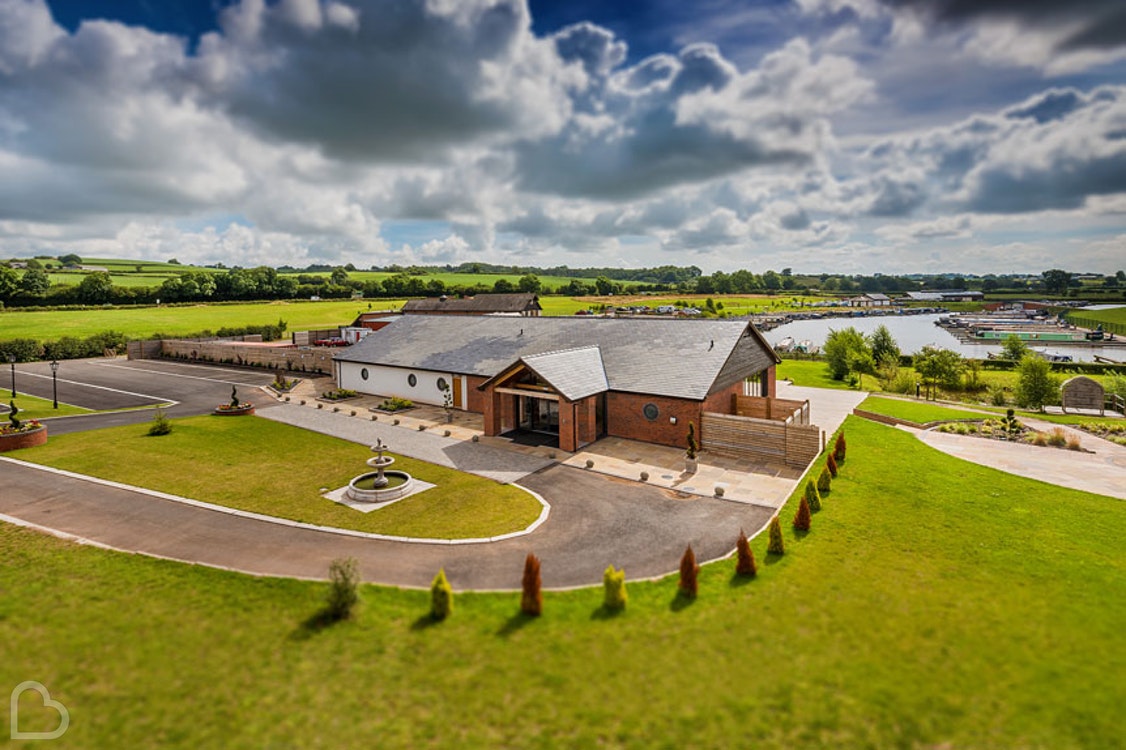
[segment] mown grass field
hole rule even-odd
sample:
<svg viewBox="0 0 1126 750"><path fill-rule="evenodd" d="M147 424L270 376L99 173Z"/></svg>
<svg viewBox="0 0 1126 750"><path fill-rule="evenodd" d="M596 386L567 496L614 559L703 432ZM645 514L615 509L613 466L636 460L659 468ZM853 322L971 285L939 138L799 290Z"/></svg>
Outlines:
<svg viewBox="0 0 1126 750"><path fill-rule="evenodd" d="M346 486L351 478L372 470L363 463L373 455L363 446L259 418L224 418L205 416L173 420L173 433L157 437L147 436L147 425L135 425L51 437L47 445L10 453L12 457L221 505L308 523L391 535L449 539L486 537L522 530L538 518L542 507L531 495L515 487L397 455L394 467L438 486L366 514L321 497L320 487L335 489Z"/></svg>
<svg viewBox="0 0 1126 750"><path fill-rule="evenodd" d="M807 536L798 539L789 527L793 504L783 510L786 556L767 560L764 538L753 541L761 575L751 582L734 581L730 560L704 567L697 601L677 600L674 580L628 584L628 609L616 618L602 611L600 589L546 593L542 619L518 616L519 594L457 594L452 618L438 625L427 618L428 592L364 586L355 619L320 629L315 623L328 586L318 583L256 578L79 546L0 524L0 682L39 680L71 711L65 747L358 747L870 747L1107 748L1121 746L1120 707L1126 699L1126 644L1120 634L1126 615L1126 503L1003 474L935 452L902 431L849 418L849 457ZM52 718L29 710L21 715L21 729L46 731Z"/></svg>
<svg viewBox="0 0 1126 750"><path fill-rule="evenodd" d="M16 338L32 338L42 340L55 340L63 336L85 337L107 330L119 331L131 338L147 338L156 333L183 335L229 327L276 324L279 319L286 321L289 332L312 329L334 328L351 322L361 312L366 312L370 301L374 310L400 308L404 300L381 300L310 301L248 303L103 309L95 308L71 310L41 311L28 309L16 311L0 311L0 341Z"/></svg>

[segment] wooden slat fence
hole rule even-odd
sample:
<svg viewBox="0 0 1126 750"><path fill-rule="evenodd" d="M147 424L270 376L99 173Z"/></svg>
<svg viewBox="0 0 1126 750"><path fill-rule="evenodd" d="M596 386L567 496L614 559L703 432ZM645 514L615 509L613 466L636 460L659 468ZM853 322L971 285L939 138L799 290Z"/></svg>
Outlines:
<svg viewBox="0 0 1126 750"><path fill-rule="evenodd" d="M701 445L704 449L718 453L764 461L780 461L790 466L804 467L817 456L821 448L821 430L816 425L800 424L741 416L705 412L701 421Z"/></svg>

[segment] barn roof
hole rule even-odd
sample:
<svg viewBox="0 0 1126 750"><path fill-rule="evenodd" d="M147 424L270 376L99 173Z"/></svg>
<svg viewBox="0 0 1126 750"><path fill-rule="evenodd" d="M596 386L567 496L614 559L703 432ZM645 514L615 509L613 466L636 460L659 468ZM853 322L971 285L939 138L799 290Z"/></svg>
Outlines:
<svg viewBox="0 0 1126 750"><path fill-rule="evenodd" d="M593 371L596 362L588 350L596 346L609 390L700 400L780 361L755 327L746 321L710 320L542 318L462 317L454 321L440 316L406 315L336 356L335 360L479 376L491 378L521 359L545 377L540 368L550 368L554 379L574 378L574 393L589 389L593 372L581 372L569 377L561 372L569 366Z"/></svg>

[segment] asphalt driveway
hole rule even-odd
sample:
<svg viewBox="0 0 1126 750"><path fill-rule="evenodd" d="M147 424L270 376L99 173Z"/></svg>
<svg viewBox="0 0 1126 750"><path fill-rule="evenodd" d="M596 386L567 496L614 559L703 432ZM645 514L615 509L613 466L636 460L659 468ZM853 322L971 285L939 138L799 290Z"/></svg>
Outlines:
<svg viewBox="0 0 1126 750"><path fill-rule="evenodd" d="M262 394L257 387L271 383L274 374L264 371L163 360L128 360L124 358L102 359L67 360L61 363L57 375L58 401L96 410L134 410L49 419L50 433L59 434L126 424L135 424L152 420L152 411L148 407L169 403L168 415L178 417L209 413L217 404L229 401L232 386L238 387L240 400L249 401L260 407L272 406L275 402ZM52 378L48 362L20 363L16 367L16 393L26 393L50 400L52 396ZM8 388L4 388L0 393L6 397ZM0 378L6 387L9 378Z"/></svg>
<svg viewBox="0 0 1126 750"><path fill-rule="evenodd" d="M544 587L555 588L599 584L606 565L623 566L630 580L660 575L676 570L685 546L691 543L700 561L722 556L732 550L741 527L751 535L767 523L772 511L752 505L695 496L680 497L666 490L610 478L559 464L525 477L521 484L542 495L552 505L549 517L536 531L526 536L485 544L413 543L359 538L274 523L179 503L136 491L55 474L17 462L2 460L5 492L0 497L0 515L118 549L263 575L324 578L333 558L356 557L364 580L385 584L426 587L441 566L457 589L519 589L525 555L531 550L542 558Z"/></svg>

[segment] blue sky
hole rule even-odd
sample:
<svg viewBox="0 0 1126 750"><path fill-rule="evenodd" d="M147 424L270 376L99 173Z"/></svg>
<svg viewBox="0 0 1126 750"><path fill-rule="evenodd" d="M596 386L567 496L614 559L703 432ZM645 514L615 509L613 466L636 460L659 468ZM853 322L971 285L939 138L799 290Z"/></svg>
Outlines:
<svg viewBox="0 0 1126 750"><path fill-rule="evenodd" d="M518 0L0 0L0 257L47 253L250 264L487 262L570 266L694 264L708 270L793 268L797 271L1031 273L1058 266L1110 273L1126 266L1126 10L1118 0L978 0L724 0L619 2Z"/></svg>

